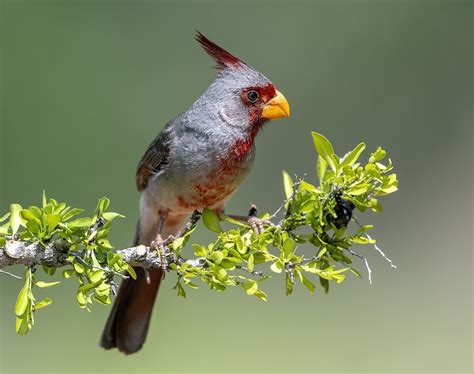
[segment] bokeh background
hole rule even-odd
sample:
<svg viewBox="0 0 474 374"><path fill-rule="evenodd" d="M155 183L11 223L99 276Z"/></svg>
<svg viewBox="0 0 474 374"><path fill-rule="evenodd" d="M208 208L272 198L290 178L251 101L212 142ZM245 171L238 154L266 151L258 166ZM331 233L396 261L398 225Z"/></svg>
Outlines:
<svg viewBox="0 0 474 374"><path fill-rule="evenodd" d="M41 191L77 206L92 209L100 196L107 195L112 199L112 208L128 216L116 224L111 237L117 248L131 243L138 211L134 180L135 166L149 143L168 120L188 107L213 80L212 63L193 40L196 28L266 74L287 97L292 107L292 118L269 124L258 140L254 170L228 206L228 211L244 213L250 202L256 202L262 211L273 211L283 198L281 169L314 177L315 157L309 130L317 130L330 138L340 154L365 139L369 149L384 145L395 163L400 181L400 192L382 201L384 213L359 215L361 222L375 224L380 245L399 267L395 272L369 247L359 249L369 256L375 284L352 277L325 295L319 290L312 296L299 286L293 296L285 297L283 280L276 277L265 286L271 297L265 304L236 290L216 294L204 288L188 293L187 301L176 296L171 275L162 287L147 344L139 354L129 357L99 349L98 339L109 309L95 304L91 314L76 307L73 281L47 290L54 300L53 306L38 313L35 327L27 337L15 336L13 307L21 282L1 274L0 373L128 372L133 373L370 373L463 373L472 371L472 237L473 3L454 1L239 2L79 1L1 1L1 43L2 51L0 151L0 209L4 212L13 201L26 206L40 202ZM194 240L205 243L211 235L200 229Z"/></svg>

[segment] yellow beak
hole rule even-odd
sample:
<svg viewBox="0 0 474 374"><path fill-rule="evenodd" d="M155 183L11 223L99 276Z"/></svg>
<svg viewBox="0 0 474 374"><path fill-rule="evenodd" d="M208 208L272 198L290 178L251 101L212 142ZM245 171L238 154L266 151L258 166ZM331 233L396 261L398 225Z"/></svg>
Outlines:
<svg viewBox="0 0 474 374"><path fill-rule="evenodd" d="M271 100L267 102L263 108L261 118L270 120L275 119L286 117L290 116L290 108L287 100L282 93L277 90L275 95Z"/></svg>

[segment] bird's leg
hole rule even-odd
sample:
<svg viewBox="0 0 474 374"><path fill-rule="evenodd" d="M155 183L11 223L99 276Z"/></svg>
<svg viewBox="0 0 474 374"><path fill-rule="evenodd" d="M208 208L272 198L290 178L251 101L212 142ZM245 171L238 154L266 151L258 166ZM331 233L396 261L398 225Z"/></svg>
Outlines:
<svg viewBox="0 0 474 374"><path fill-rule="evenodd" d="M273 226L273 224L271 221L262 219L257 216L258 210L255 204L252 204L247 216L233 215L228 215L226 216L236 221L244 223L249 224L254 231L256 235L262 234L264 231L264 225L268 225Z"/></svg>
<svg viewBox="0 0 474 374"><path fill-rule="evenodd" d="M162 235L165 221L167 217L168 213L159 212L159 216L157 232L157 235L155 239L151 244L150 247L155 250L158 250L160 255L160 260L163 277L164 279L168 266L166 247Z"/></svg>

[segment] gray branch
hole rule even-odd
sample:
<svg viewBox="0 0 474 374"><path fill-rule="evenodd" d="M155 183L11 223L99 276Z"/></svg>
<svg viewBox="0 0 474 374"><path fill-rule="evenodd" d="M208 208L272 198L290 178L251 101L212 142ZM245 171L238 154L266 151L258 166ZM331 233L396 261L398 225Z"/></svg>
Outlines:
<svg viewBox="0 0 474 374"><path fill-rule="evenodd" d="M54 267L59 267L71 265L69 249L69 244L63 240L57 240L46 245L36 242L32 242L17 240L10 238L6 243L4 247L0 249L0 269L14 265L27 265L31 266L38 265L44 265ZM120 254L125 262L133 266L148 269L161 267L161 262L159 253L148 246L139 245L137 246L115 251L115 253ZM199 258L189 260L177 259L178 264L188 263L194 266L202 266L204 262Z"/></svg>

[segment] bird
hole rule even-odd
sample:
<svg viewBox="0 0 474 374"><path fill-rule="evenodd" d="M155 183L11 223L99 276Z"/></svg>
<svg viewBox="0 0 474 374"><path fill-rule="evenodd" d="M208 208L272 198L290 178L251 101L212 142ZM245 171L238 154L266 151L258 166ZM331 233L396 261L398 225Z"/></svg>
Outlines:
<svg viewBox="0 0 474 374"><path fill-rule="evenodd" d="M139 214L134 245L149 245L154 241L174 235L181 230L192 212L206 208L214 210L219 215L223 214L226 201L230 199L251 169L255 156L255 139L267 121L290 116L290 108L286 98L266 76L210 40L198 31L195 39L215 62L217 71L216 77L202 95L185 111L168 122L151 143L139 163L136 173L136 186L140 193ZM100 346L106 349L116 348L124 354L134 353L141 349L146 339L155 300L166 269L146 270L136 266L135 271L137 278L123 280L101 336Z"/></svg>

